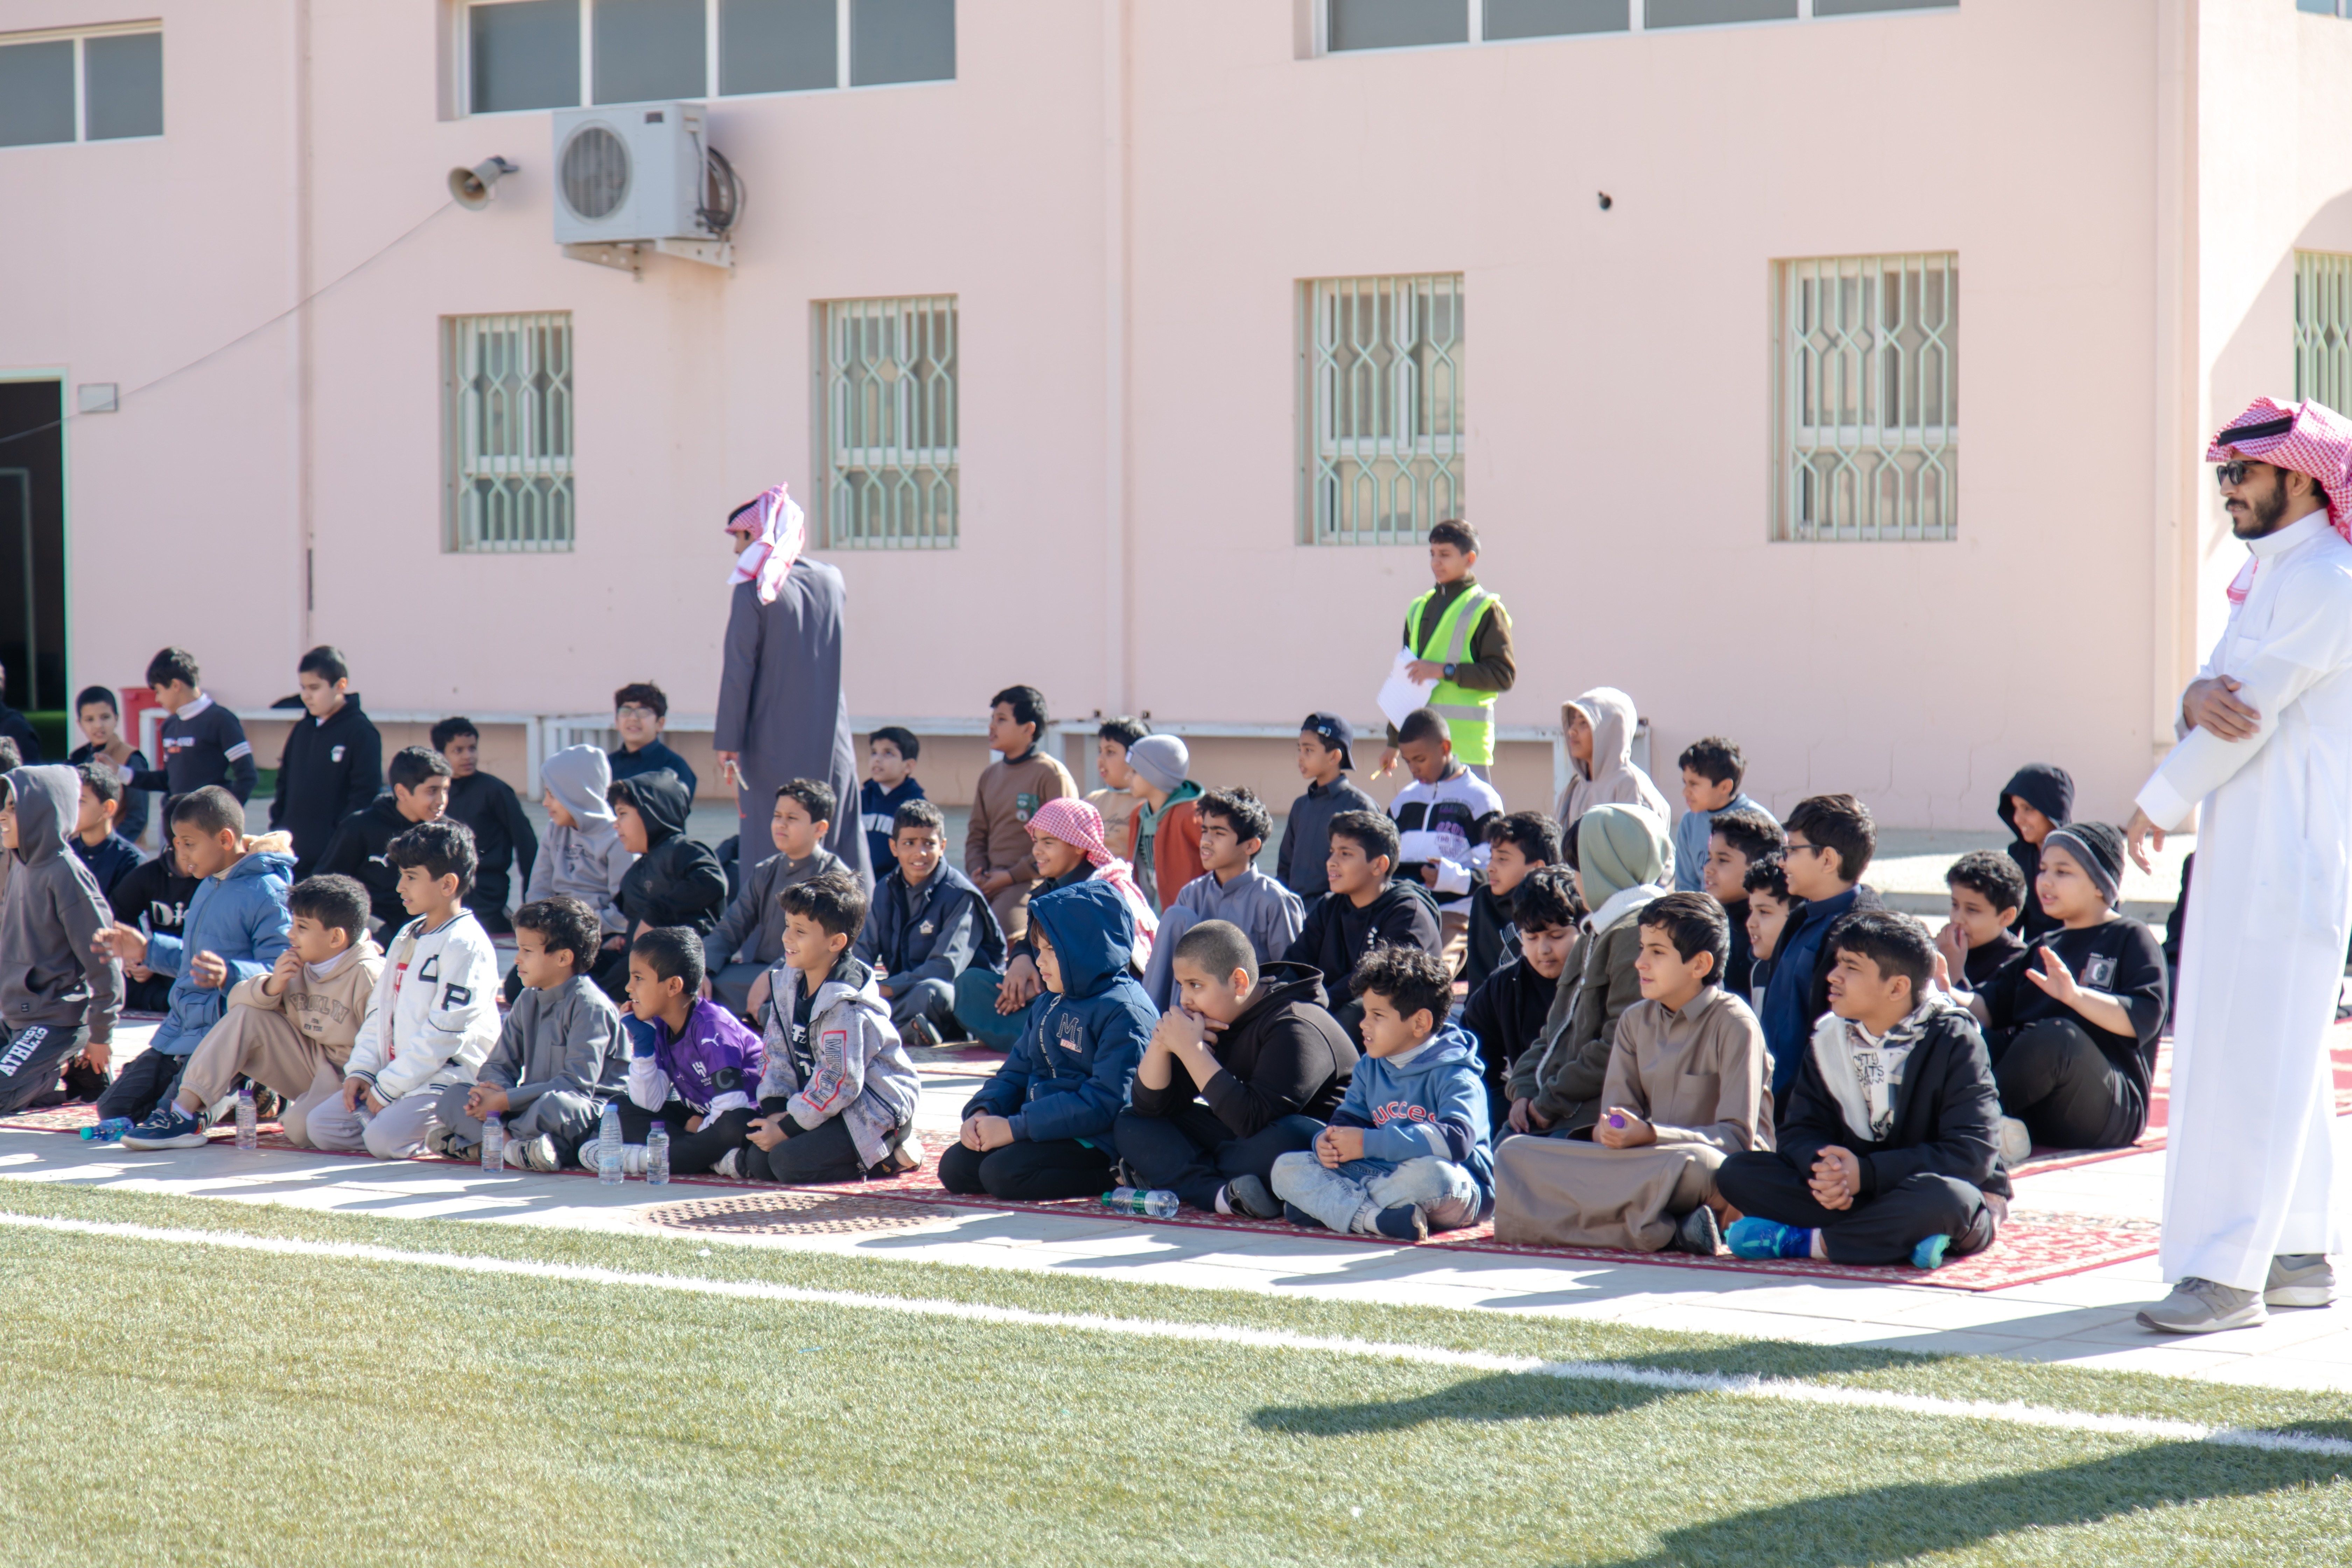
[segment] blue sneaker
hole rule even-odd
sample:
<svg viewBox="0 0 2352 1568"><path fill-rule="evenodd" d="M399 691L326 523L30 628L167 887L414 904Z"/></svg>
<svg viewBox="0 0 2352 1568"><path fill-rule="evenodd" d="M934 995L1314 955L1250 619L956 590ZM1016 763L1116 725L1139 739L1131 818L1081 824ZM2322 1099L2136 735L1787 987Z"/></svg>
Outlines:
<svg viewBox="0 0 2352 1568"><path fill-rule="evenodd" d="M167 1101L123 1135L121 1146L133 1150L157 1150L203 1147L208 1142L207 1123L200 1118L180 1110L174 1102Z"/></svg>
<svg viewBox="0 0 2352 1568"><path fill-rule="evenodd" d="M1734 1255L1748 1260L1801 1259L1811 1258L1811 1229L1791 1226L1749 1215L1735 1222L1723 1236L1727 1246Z"/></svg>
<svg viewBox="0 0 2352 1568"><path fill-rule="evenodd" d="M1951 1238L1948 1235L1938 1233L1922 1239L1914 1248L1911 1257L1911 1267L1924 1270L1933 1270L1944 1261Z"/></svg>

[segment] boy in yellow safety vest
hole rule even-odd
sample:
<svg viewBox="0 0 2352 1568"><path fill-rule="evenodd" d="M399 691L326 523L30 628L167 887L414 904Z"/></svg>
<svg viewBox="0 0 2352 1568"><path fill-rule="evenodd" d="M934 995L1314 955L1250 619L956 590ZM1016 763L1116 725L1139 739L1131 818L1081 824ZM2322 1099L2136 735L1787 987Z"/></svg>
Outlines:
<svg viewBox="0 0 2352 1568"><path fill-rule="evenodd" d="M1403 646L1415 656L1408 675L1414 682L1437 681L1425 704L1447 721L1455 757L1485 776L1494 759L1493 709L1496 697L1511 689L1517 676L1508 614L1498 597L1479 584L1473 573L1479 548L1475 531L1465 521L1456 519L1437 522L1429 534L1430 564L1434 586L1412 603L1405 616ZM1399 762L1399 735L1391 725L1374 778L1387 776Z"/></svg>

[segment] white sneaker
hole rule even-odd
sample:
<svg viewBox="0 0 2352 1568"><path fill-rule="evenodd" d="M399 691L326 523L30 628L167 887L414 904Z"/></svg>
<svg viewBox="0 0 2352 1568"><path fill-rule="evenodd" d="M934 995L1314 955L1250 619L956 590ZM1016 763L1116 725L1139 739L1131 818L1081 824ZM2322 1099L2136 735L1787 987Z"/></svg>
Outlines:
<svg viewBox="0 0 2352 1568"><path fill-rule="evenodd" d="M2137 1313L2137 1321L2144 1327L2159 1331L2177 1333L2202 1333L2252 1326L2267 1321L2262 1293L2240 1289L2200 1278L2191 1277L2181 1279L2164 1300Z"/></svg>
<svg viewBox="0 0 2352 1568"><path fill-rule="evenodd" d="M739 1167L740 1149L730 1148L721 1156L713 1168L715 1173L733 1179L742 1179Z"/></svg>
<svg viewBox="0 0 2352 1568"><path fill-rule="evenodd" d="M2326 1255L2282 1255L2272 1258L2262 1300L2268 1307L2316 1308L2328 1306L2336 1297L2336 1278Z"/></svg>
<svg viewBox="0 0 2352 1568"><path fill-rule="evenodd" d="M2005 1165L2013 1170L2031 1157L2033 1145L2032 1136L2025 1123L2020 1119L2004 1115L2000 1120L2000 1152Z"/></svg>

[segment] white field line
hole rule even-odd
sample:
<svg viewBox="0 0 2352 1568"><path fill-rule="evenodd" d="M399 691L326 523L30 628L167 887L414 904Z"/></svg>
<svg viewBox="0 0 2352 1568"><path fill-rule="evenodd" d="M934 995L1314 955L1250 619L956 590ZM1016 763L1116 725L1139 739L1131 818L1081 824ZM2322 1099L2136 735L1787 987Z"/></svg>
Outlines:
<svg viewBox="0 0 2352 1568"><path fill-rule="evenodd" d="M1678 1392L1959 1419L2162 1441L2202 1443L2269 1451L2352 1458L2352 1439L2212 1426L2172 1419L2081 1412L2009 1402L1958 1400L1776 1378L1642 1367L1612 1363L1570 1362L1224 1325L1043 1312L1001 1306L610 1269L590 1266L400 1250L374 1246L0 1213L0 1226L299 1257L431 1268L460 1272L634 1288L1174 1342L1319 1352L1470 1371L1538 1376Z"/></svg>

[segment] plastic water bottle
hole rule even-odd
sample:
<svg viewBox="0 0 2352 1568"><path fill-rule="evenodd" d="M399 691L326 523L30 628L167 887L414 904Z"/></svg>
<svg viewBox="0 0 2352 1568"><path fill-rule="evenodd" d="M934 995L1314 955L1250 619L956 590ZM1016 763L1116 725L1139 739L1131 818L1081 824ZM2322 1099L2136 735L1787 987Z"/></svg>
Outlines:
<svg viewBox="0 0 2352 1568"><path fill-rule="evenodd" d="M1172 1218L1178 1212L1180 1201L1175 1192L1165 1190L1148 1190L1123 1186L1103 1195L1103 1205L1118 1213L1164 1219Z"/></svg>
<svg viewBox="0 0 2352 1568"><path fill-rule="evenodd" d="M500 1115L494 1112L485 1119L480 1151L482 1170L487 1173L496 1173L503 1170L506 1142L506 1131Z"/></svg>
<svg viewBox="0 0 2352 1568"><path fill-rule="evenodd" d="M657 1120L652 1123L646 1139L645 1177L647 1185L667 1185L670 1179L670 1139L665 1122Z"/></svg>
<svg viewBox="0 0 2352 1568"><path fill-rule="evenodd" d="M242 1152L257 1150L257 1109L252 1090L248 1087L238 1089L235 1104L235 1147Z"/></svg>
<svg viewBox="0 0 2352 1568"><path fill-rule="evenodd" d="M107 1119L80 1130L79 1135L82 1140L100 1144L117 1144L134 1124L127 1118L119 1117Z"/></svg>
<svg viewBox="0 0 2352 1568"><path fill-rule="evenodd" d="M625 1180L622 1150L621 1119L617 1102L608 1102L602 1114L598 1139L596 1165L600 1184L619 1186Z"/></svg>

